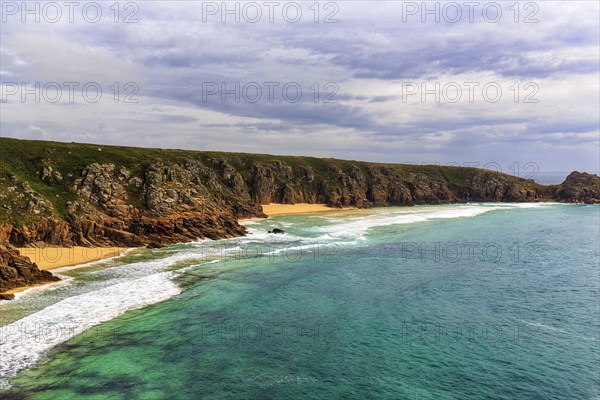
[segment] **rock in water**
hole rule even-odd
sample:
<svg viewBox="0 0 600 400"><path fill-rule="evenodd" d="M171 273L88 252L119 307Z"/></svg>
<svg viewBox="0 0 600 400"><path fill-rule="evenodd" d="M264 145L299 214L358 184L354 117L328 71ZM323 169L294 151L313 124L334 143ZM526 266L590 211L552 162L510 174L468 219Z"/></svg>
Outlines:
<svg viewBox="0 0 600 400"><path fill-rule="evenodd" d="M159 150L103 147L100 154L98 146L0 138L0 292L21 286L56 280L49 271L41 271L28 258L20 256L15 247L121 246L126 247L187 242L199 239L216 239L240 236L248 232L236 222L241 218L266 217L259 205L271 203L321 203L333 207L408 206L418 204L445 204L471 202L508 202L547 201L600 203L600 179L597 175L574 172L560 185L541 185L533 181L489 170L468 167L396 165L314 158ZM18 176L7 172L22 164L29 165ZM282 229L273 229L270 233L284 234Z"/></svg>

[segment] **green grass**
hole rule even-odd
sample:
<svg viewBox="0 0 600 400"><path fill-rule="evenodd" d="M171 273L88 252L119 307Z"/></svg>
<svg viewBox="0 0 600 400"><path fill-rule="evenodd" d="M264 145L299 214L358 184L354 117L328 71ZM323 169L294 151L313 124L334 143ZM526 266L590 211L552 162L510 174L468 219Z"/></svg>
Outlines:
<svg viewBox="0 0 600 400"><path fill-rule="evenodd" d="M468 188L470 179L483 170L467 167L440 166L434 165L387 164L356 161L294 156L279 156L260 154L212 152L114 146L0 138L0 193L6 193L6 187L12 183L11 176L16 177L18 181L27 181L32 188L53 204L56 214L62 217L66 217L66 202L78 199L73 189L75 181L91 163L113 163L117 169L124 166L135 176L141 177L145 165L158 162L168 164L181 162L187 159L199 160L220 177L223 171L223 163L229 164L240 173L247 183L253 180L252 166L256 164L268 165L280 161L294 167L294 187L298 189L314 189L320 181L325 181L331 189L340 188L341 184L331 170L338 169L346 173L355 165L361 169L368 184L372 183L373 177L365 172L370 166L380 167L385 166L391 169L407 183L416 182L415 174L424 174L438 181L445 182L452 190ZM61 173L63 177L62 181L46 182L41 179L40 172L44 166L50 166ZM299 166L311 168L318 179L313 182L308 182L299 175ZM144 206L140 191L130 193L131 204L139 208ZM526 186L534 187L536 184L514 177L490 171L485 173L500 175L505 179L520 181ZM11 214L18 214L13 209L12 213L0 207L0 221L7 221ZM227 193L210 193L227 201ZM12 219L27 220L29 216L18 216L12 215Z"/></svg>

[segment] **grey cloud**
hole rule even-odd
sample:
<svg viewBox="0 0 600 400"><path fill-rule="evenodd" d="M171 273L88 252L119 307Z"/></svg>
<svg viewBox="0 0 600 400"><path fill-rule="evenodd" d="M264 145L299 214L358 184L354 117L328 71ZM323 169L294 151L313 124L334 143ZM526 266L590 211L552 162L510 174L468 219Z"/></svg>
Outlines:
<svg viewBox="0 0 600 400"><path fill-rule="evenodd" d="M162 122L171 123L188 123L197 121L197 118L193 117L177 115L160 115L159 118Z"/></svg>
<svg viewBox="0 0 600 400"><path fill-rule="evenodd" d="M252 150L248 136L260 141L260 152L270 149L283 153L299 152L353 158L394 161L464 157L473 151L488 155L513 145L535 154L535 145L545 144L551 161L559 156L559 149L569 148L562 162L595 166L598 158L579 147L596 148L598 143L589 133L598 131L598 115L582 109L580 93L597 82L598 58L575 52L563 59L552 54L598 47L597 23L587 5L563 17L549 8L539 24L528 28L511 24L492 26L488 24L402 24L397 11L379 16L376 11L394 6L389 4L376 9L372 3L344 3L338 24L315 24L307 21L297 24L201 24L197 5L185 2L140 4L139 24L78 24L71 26L3 26L2 41L28 31L56 36L86 51L72 53L92 57L105 53L103 61L54 60L57 49L37 49L35 41L15 43L24 48L2 49L2 68L20 79L39 80L44 68L56 66L59 72L67 69L74 80L98 76L108 67L113 67L107 79L126 77L124 67L114 66L124 60L136 67L127 72L140 82L140 107L128 113L124 105L116 108L111 121L101 115L107 126L98 134L99 121L92 125L80 114L93 105L56 105L57 110L73 109L63 120L42 116L34 104L11 103L11 113L0 124L3 133L32 138L38 135L59 140L110 141L121 144L171 146L209 146L230 150ZM528 108L512 104L475 108L469 104L433 104L393 107L398 98L381 89L404 80L451 78L458 74L524 79L546 79L549 88L580 75L588 77L589 87L573 86L553 95L560 96L561 106ZM298 103L261 101L257 103L224 101L213 95L207 102L201 94L202 81L228 84L254 82L298 82L306 93ZM308 88L314 82L338 82L337 104L314 103ZM323 149L319 143L341 133L354 139ZM293 137L300 131L324 139L298 145ZM15 59L20 53L35 54L27 67L20 67ZM174 132L167 138L161 136L167 124L179 124L182 132ZM540 59L537 52L546 52L548 59ZM127 129L128 135L118 134L119 129ZM431 146L443 142L443 150ZM589 105L589 92L584 101Z"/></svg>
<svg viewBox="0 0 600 400"><path fill-rule="evenodd" d="M375 96L368 101L371 103L377 103L391 101L396 100L399 98L396 96Z"/></svg>

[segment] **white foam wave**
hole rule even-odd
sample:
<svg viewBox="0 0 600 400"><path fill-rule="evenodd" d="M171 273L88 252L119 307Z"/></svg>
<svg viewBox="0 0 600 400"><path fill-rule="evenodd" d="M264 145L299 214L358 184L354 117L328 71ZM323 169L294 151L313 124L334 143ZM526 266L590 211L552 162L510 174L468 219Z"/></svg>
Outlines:
<svg viewBox="0 0 600 400"><path fill-rule="evenodd" d="M364 239L364 235L373 228L392 225L407 224L427 221L433 219L446 219L472 217L480 215L490 211L500 209L496 206L470 205L462 205L451 208L439 209L432 208L430 209L421 209L417 211L394 211L387 213L370 215L342 220L336 219L329 219L333 224L328 226L316 228L324 234L338 239L343 238Z"/></svg>
<svg viewBox="0 0 600 400"><path fill-rule="evenodd" d="M50 348L62 343L98 324L112 319L126 312L168 299L180 293L180 289L171 279L174 272L164 272L143 277L139 279L124 282L102 289L67 298L20 320L0 328L0 385L7 387L9 378L21 371L36 364Z"/></svg>
<svg viewBox="0 0 600 400"><path fill-rule="evenodd" d="M515 203L513 206L517 208L536 208L553 206L560 205L564 205L564 203L548 202L546 202L542 203L539 202L535 203Z"/></svg>
<svg viewBox="0 0 600 400"><path fill-rule="evenodd" d="M51 273L59 273L82 268L90 267L96 265L101 264L118 259L136 250L136 248L128 248L122 252L118 255L111 257L104 258L99 260L92 261L85 263L69 266L62 267L53 269Z"/></svg>
<svg viewBox="0 0 600 400"><path fill-rule="evenodd" d="M253 225L257 225L260 221L254 220L249 220L245 221L239 221L239 224L245 226Z"/></svg>
<svg viewBox="0 0 600 400"><path fill-rule="evenodd" d="M48 283L41 286L35 286L16 293L13 295L15 296L13 301L16 301L24 297L42 292L62 286L67 285L73 278L60 275L61 281Z"/></svg>
<svg viewBox="0 0 600 400"><path fill-rule="evenodd" d="M95 277L94 281L85 283L87 292L76 294L0 329L0 386L17 373L37 363L49 349L68 340L93 326L114 318L128 311L165 300L180 293L180 289L172 280L177 272L165 272L165 269L187 261L200 260L213 263L238 254L245 248L256 246L264 256L280 254L292 247L298 250L310 249L321 244L351 245L365 239L369 229L390 225L418 223L430 220L474 217L497 209L541 207L551 203L516 203L512 204L472 204L443 207L424 207L413 209L391 209L358 216L318 216L319 222L327 221L327 225L307 229L310 237L289 233L278 235L268 234L265 230L249 227L249 236L218 241L203 240L186 245L185 250L176 250L160 259L115 266L85 273Z"/></svg>
<svg viewBox="0 0 600 400"><path fill-rule="evenodd" d="M309 248L314 245L335 243L342 245L351 245L367 239L366 235L370 229L384 226L416 223L430 220L474 217L491 211L515 206L504 204L469 204L443 208L425 207L406 209L392 208L384 210L380 209L367 215L347 215L342 217L329 215L317 216L310 216L318 219L327 221L328 225L308 228L309 232L318 236L310 237L293 234L289 232L284 235L274 235L266 233L264 229L258 229L248 226L250 235L239 239L232 239L238 241L239 246L227 250L233 252L249 246L264 246L265 243L283 246L287 245L299 249ZM286 248L280 248L263 254L268 255L275 255L284 252ZM281 224L280 220L275 223Z"/></svg>

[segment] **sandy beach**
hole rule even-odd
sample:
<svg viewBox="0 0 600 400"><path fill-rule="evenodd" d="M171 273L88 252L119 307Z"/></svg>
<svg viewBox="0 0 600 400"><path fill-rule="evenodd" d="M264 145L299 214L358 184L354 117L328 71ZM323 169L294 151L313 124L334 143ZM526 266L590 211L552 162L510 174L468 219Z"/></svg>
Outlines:
<svg viewBox="0 0 600 400"><path fill-rule="evenodd" d="M295 214L303 213L326 212L337 211L350 209L352 208L339 208L329 207L324 204L310 204L306 203L286 204L270 203L262 206L263 211L266 215L271 216ZM240 221L256 220L260 220L263 218L248 218Z"/></svg>
<svg viewBox="0 0 600 400"><path fill-rule="evenodd" d="M71 248L52 247L38 248L17 248L21 255L29 257L32 262L36 263L39 269L44 270L52 270L58 268L83 264L103 259L117 256L123 253L128 248L118 247L111 247L101 248L93 247L89 248L77 246ZM48 285L46 284L36 284L12 289L1 293L6 294L16 294L35 287Z"/></svg>
<svg viewBox="0 0 600 400"><path fill-rule="evenodd" d="M77 246L70 248L55 247L33 248L17 248L21 255L28 257L42 270L52 270L64 267L78 265L116 256L121 254L128 248L118 247L106 247L102 248L96 247L84 247ZM270 203L272 204L262 205L263 212L269 216L273 216L306 213L325 212L347 210L352 208L339 208L329 207L324 204L310 204L306 203L286 204ZM25 290L39 285L34 285L26 287L16 288L3 293L9 294L21 292ZM241 219L240 222L254 220L260 220L264 218L250 218L246 219Z"/></svg>
<svg viewBox="0 0 600 400"><path fill-rule="evenodd" d="M90 248L77 246L72 248L46 247L44 248L17 248L20 254L30 258L32 262L36 263L41 270L51 270L63 267L83 264L111 257L117 256L127 249L122 247L107 247L105 248L91 247Z"/></svg>

